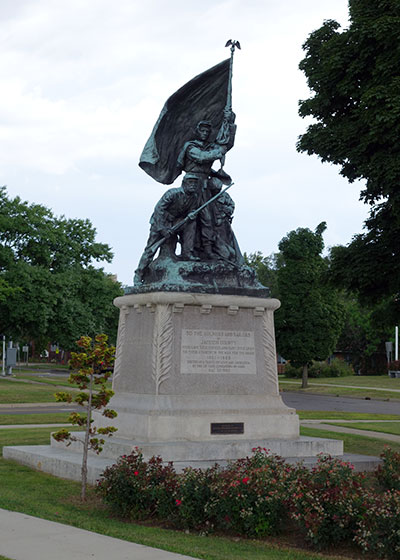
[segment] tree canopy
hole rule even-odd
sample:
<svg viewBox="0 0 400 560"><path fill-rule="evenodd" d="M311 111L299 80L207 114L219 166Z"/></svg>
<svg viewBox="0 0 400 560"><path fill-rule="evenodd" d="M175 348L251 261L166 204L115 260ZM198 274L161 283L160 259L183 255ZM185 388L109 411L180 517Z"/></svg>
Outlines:
<svg viewBox="0 0 400 560"><path fill-rule="evenodd" d="M299 112L302 117L312 116L315 120L298 140L298 150L317 155L324 161L339 165L341 174L351 182L360 179L365 181L365 187L361 192L361 199L372 207L365 225L367 231L356 236L347 248L337 249L332 255L338 281L343 279L348 287L357 290L361 296L377 300L400 293L400 145L398 141L400 134L400 2L396 0L349 0L350 26L344 30L333 20L325 21L322 27L312 33L303 46L306 54L300 65L306 76L313 96L300 102Z"/></svg>
<svg viewBox="0 0 400 560"><path fill-rule="evenodd" d="M336 290L327 282L328 262L321 254L324 246L323 233L327 225L323 222L313 232L307 228L300 228L290 233L279 242L280 255L277 273L277 281L281 302L281 309L276 312L276 334L278 351L296 367L303 367L303 387L307 387L307 369L313 360L323 360L329 357L334 349L342 328L344 318L343 309Z"/></svg>
<svg viewBox="0 0 400 560"><path fill-rule="evenodd" d="M102 270L93 266L92 261L111 261L112 253L108 245L96 242L96 232L89 220L56 217L51 210L40 204L31 204L16 197L12 199L8 197L5 187L0 187L0 313L1 331L19 341L33 340L44 346L48 341L57 342L65 349L70 349L82 334L93 335L99 332L105 332L115 340L118 313L112 304L113 298L121 294L121 286Z"/></svg>
<svg viewBox="0 0 400 560"><path fill-rule="evenodd" d="M269 288L271 297L279 298L279 295L277 283L277 269L279 257L279 254L274 254L269 256L265 256L259 251L255 251L257 252L248 254L244 253L244 257L246 264L254 269L256 273L258 281L263 285Z"/></svg>

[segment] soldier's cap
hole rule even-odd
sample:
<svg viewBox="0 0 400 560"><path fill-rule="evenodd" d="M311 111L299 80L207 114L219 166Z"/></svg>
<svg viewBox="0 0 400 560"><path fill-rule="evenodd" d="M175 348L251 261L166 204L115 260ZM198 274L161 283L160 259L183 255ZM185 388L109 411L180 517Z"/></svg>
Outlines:
<svg viewBox="0 0 400 560"><path fill-rule="evenodd" d="M207 127L212 128L212 124L211 122L206 120L201 120L203 121L199 121L197 125L197 128L203 127Z"/></svg>
<svg viewBox="0 0 400 560"><path fill-rule="evenodd" d="M181 182L184 182L189 179L195 179L196 181L200 180L200 178L197 174L193 173L186 173L183 178L183 181Z"/></svg>

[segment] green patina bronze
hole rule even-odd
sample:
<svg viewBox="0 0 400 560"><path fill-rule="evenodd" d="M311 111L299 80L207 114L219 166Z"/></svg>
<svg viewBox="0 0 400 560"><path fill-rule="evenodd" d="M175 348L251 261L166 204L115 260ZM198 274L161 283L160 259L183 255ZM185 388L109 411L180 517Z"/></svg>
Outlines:
<svg viewBox="0 0 400 560"><path fill-rule="evenodd" d="M139 166L159 183L171 184L183 172L182 186L167 190L156 205L150 220L150 234L145 248L135 272L134 285L128 292L171 291L259 295L265 297L269 291L257 282L253 269L246 266L231 225L235 205L230 195L225 191L233 185L230 175L224 170L226 153L233 147L236 133L235 116L232 110L232 68L235 48L240 48L240 42L229 40L225 46L230 46L231 54L230 58L191 80L167 100L141 156ZM218 160L220 164L217 170L213 167Z"/></svg>

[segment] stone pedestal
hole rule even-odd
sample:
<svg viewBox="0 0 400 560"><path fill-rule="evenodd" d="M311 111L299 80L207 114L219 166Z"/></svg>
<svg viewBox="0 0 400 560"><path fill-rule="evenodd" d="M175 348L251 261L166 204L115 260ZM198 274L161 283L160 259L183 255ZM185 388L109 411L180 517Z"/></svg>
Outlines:
<svg viewBox="0 0 400 560"><path fill-rule="evenodd" d="M90 452L88 463L88 481L94 483L106 467L116 462L120 455L129 454L135 446L141 448L145 459L158 454L166 461L173 461L177 471L187 466L204 467L249 455L254 447L264 447L292 462L303 460L312 465L318 453L343 454L342 441L299 436L299 421L294 409L288 408L279 396L273 314L280 304L277 299L232 295L174 292L151 292L125 295L114 300L120 311L116 361L113 378L114 396L109 405L118 412L117 418L109 421L98 413L94 415L95 425L103 426L110 423L118 428L116 435L108 439L100 456ZM4 447L3 456L62 477L79 480L83 449L77 441L68 447L51 439L51 446Z"/></svg>
<svg viewBox="0 0 400 560"><path fill-rule="evenodd" d="M298 438L299 428L298 418L294 410L283 405L278 388L273 313L280 306L277 299L228 295L156 292L144 294L133 294L117 298L114 303L120 308L120 318L115 369L113 379L114 396L110 404L119 414L111 423L118 428L117 437L144 442L202 442L266 440L272 438L291 440ZM97 414L95 421L99 424L105 421Z"/></svg>

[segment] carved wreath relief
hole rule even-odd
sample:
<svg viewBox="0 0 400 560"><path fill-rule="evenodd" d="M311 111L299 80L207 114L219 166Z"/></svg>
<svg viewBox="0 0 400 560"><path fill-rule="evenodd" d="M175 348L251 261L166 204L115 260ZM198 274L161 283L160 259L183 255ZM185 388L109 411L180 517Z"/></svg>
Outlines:
<svg viewBox="0 0 400 560"><path fill-rule="evenodd" d="M129 312L128 306L122 306L120 313L120 317L118 331L117 339L116 356L114 367L113 378L113 386L117 379L120 375L121 371L122 355L122 350L125 342L126 332L126 317Z"/></svg>
<svg viewBox="0 0 400 560"><path fill-rule="evenodd" d="M271 387L273 387L277 395L279 393L276 363L276 353L274 331L273 314L267 310L263 315L262 321L263 325L262 337L263 343L265 365L267 376L267 380Z"/></svg>
<svg viewBox="0 0 400 560"><path fill-rule="evenodd" d="M155 383L156 395L158 395L160 386L165 380L169 378L172 365L173 328L172 321L172 312L171 305L167 304L157 305L156 309L152 349L152 377Z"/></svg>

